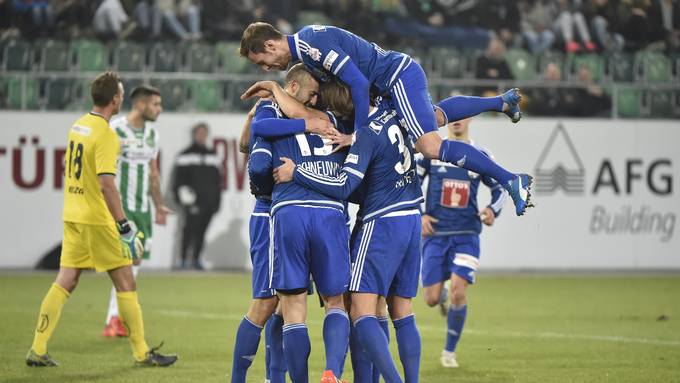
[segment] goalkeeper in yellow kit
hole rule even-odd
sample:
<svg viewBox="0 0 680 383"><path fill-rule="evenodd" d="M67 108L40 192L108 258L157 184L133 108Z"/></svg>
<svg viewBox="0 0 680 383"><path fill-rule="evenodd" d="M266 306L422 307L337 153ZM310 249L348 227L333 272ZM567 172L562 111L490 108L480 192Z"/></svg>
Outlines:
<svg viewBox="0 0 680 383"><path fill-rule="evenodd" d="M54 366L58 365L47 352L47 344L57 324L64 304L77 285L82 269L95 268L97 272L107 271L115 288L121 318L129 330L129 338L136 364L143 366L170 366L177 360L177 355L163 355L157 352L157 348L149 348L144 338L144 326L131 266L133 260L143 251L138 239L138 230L132 221L128 221L124 213L115 180L117 159L120 149L120 143L116 134L109 126L110 117L119 112L123 99L124 90L118 74L107 72L98 76L91 85L91 97L94 105L92 111L76 121L69 131L65 161L64 206L63 215L64 229L60 267L57 277L42 302L32 345L26 358L27 366Z"/></svg>

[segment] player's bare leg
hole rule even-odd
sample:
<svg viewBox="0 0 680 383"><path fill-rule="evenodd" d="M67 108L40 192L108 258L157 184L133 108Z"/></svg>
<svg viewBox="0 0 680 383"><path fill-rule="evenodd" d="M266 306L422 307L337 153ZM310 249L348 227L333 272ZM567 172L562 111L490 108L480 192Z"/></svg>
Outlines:
<svg viewBox="0 0 680 383"><path fill-rule="evenodd" d="M129 338L136 364L142 366L158 366L165 367L173 364L177 361L177 356L173 354L167 355L163 355L156 352L159 347L149 348L144 338L144 326L141 308L139 304L136 289L136 284L133 274L131 265L128 265L107 271L116 289L117 300L121 318L125 324L129 329Z"/></svg>
<svg viewBox="0 0 680 383"><path fill-rule="evenodd" d="M324 321L323 331L324 337L324 343L326 354L326 366L320 382L323 383L339 383L342 372L349 340L349 317L345 308L345 299L343 295L327 296L322 296L326 315Z"/></svg>
<svg viewBox="0 0 680 383"><path fill-rule="evenodd" d="M395 296L389 296L387 299L388 308L395 330L400 359L404 370L405 378L405 383L413 383L418 382L419 376L421 349L421 340L420 335L415 324L415 318L412 307L412 299L410 298Z"/></svg>
<svg viewBox="0 0 680 383"><path fill-rule="evenodd" d="M54 282L48 291L41 304L38 321L34 335L34 340L26 358L26 365L36 367L49 367L56 366L59 364L51 358L47 351L47 345L59 320L63 306L70 295L77 286L82 269L60 267L58 274Z"/></svg>
<svg viewBox="0 0 680 383"><path fill-rule="evenodd" d="M446 346L441 355L441 365L448 368L455 368L459 367L456 357L455 349L460 338L466 317L467 309L467 299L466 294L468 285L468 281L453 273L450 278L449 294L450 300L450 306L447 320L448 326Z"/></svg>

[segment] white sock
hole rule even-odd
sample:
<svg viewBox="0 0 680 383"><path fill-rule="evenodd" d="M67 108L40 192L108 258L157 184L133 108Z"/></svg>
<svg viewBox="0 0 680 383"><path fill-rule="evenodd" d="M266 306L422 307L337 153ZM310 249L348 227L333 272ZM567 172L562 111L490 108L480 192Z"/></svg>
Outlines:
<svg viewBox="0 0 680 383"><path fill-rule="evenodd" d="M106 320L105 325L109 323L112 317L119 316L118 309L116 293L115 287L112 287L111 292L109 306ZM132 268L133 276L136 280L139 270L140 266L133 265Z"/></svg>

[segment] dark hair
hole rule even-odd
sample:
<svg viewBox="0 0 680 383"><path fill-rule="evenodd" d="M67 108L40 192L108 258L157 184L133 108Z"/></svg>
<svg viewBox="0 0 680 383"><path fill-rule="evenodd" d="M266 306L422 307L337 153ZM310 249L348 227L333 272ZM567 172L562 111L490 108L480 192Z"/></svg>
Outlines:
<svg viewBox="0 0 680 383"><path fill-rule="evenodd" d="M154 87L146 85L141 85L134 88L130 94L130 98L132 102L135 102L137 98L144 97L148 97L154 95L161 96L160 90Z"/></svg>
<svg viewBox="0 0 680 383"><path fill-rule="evenodd" d="M278 40L284 37L284 35L270 24L262 22L256 22L250 24L244 31L241 39L239 52L241 56L246 57L248 56L249 52L258 53L264 52L264 43L268 40Z"/></svg>
<svg viewBox="0 0 680 383"><path fill-rule="evenodd" d="M108 71L97 76L91 85L91 95L94 106L105 107L110 104L116 94L118 94L119 88L119 84L122 81L116 72Z"/></svg>
<svg viewBox="0 0 680 383"><path fill-rule="evenodd" d="M323 102L329 110L335 114L337 118L347 121L354 121L354 108L350 90L344 85L337 81L329 81L320 85L320 95Z"/></svg>
<svg viewBox="0 0 680 383"><path fill-rule="evenodd" d="M192 140L195 135L197 131L201 129L206 129L204 130L209 131L209 129L207 123L203 122L199 122L192 127L191 132Z"/></svg>
<svg viewBox="0 0 680 383"><path fill-rule="evenodd" d="M285 78L285 83L287 84L293 81L297 81L299 83L304 83L311 79L316 80L312 73L307 69L303 63L298 63L291 67L288 71Z"/></svg>

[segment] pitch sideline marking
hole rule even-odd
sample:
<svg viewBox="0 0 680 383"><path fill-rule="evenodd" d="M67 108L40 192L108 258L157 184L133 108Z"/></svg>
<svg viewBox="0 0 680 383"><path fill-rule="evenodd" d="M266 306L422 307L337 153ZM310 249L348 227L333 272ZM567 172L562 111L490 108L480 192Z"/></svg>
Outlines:
<svg viewBox="0 0 680 383"><path fill-rule="evenodd" d="M486 336L498 336L503 337L526 338L553 339L582 340L645 344L665 346L680 346L680 340L668 340L652 338L639 338L620 336L573 334L550 332L538 332L534 333L516 332L493 332L482 330L466 329L465 333L473 335ZM176 317L199 318L213 320L221 320L240 321L244 315L222 314L199 312L193 312L177 310L158 310L157 312L164 315ZM434 332L444 332L445 328L434 327L430 326L418 325L419 331ZM319 321L308 320L308 324L321 325Z"/></svg>

